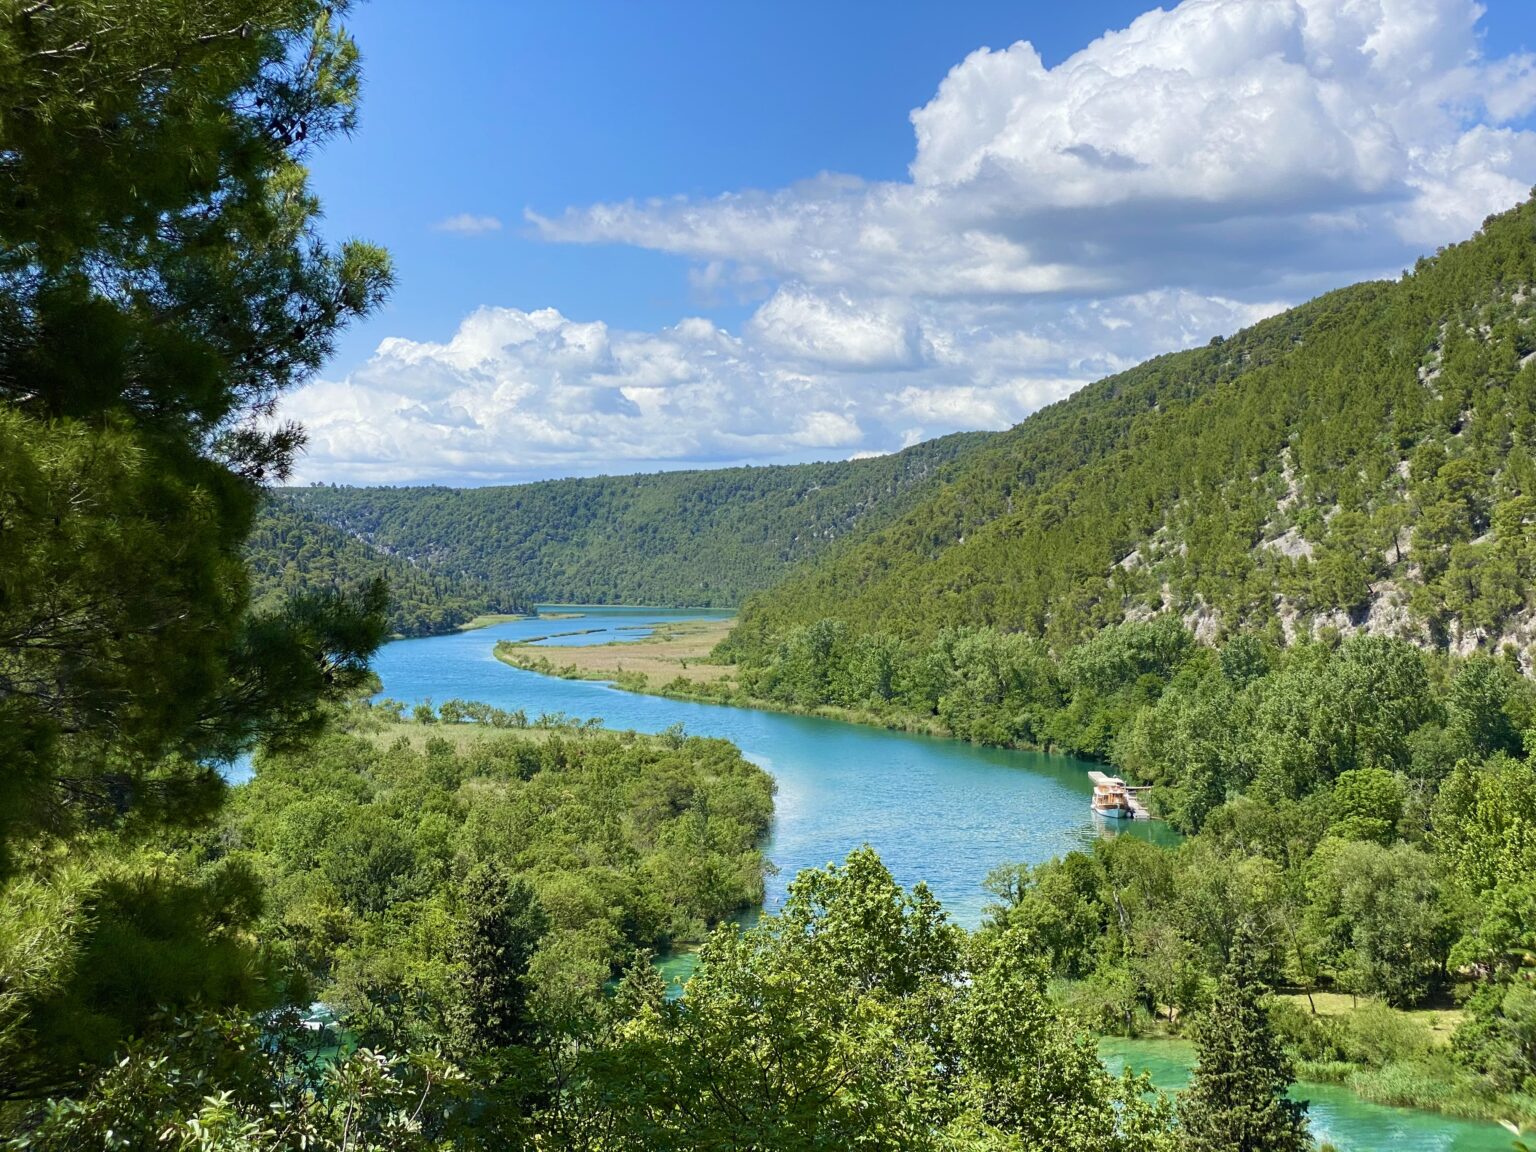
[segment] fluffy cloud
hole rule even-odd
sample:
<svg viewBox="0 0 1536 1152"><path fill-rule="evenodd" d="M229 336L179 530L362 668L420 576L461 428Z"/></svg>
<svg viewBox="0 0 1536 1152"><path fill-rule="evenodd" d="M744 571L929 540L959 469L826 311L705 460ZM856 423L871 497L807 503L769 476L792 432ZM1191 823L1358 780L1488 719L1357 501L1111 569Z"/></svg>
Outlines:
<svg viewBox="0 0 1536 1152"><path fill-rule="evenodd" d="M829 175L780 191L735 193L714 199L611 203L530 219L543 236L561 242L623 242L822 286L899 295L1114 293L1169 285L1227 291L1257 282L1307 287L1389 267L1411 247L1458 238L1484 216L1517 200L1536 177L1536 133L1514 127L1536 108L1536 60L1526 55L1489 59L1480 50L1474 0L1187 0L1170 11L1154 10L1049 69L1029 42L971 54L950 72L931 101L911 114L917 146L907 182L871 183Z"/></svg>
<svg viewBox="0 0 1536 1152"><path fill-rule="evenodd" d="M433 226L434 230L464 235L477 235L501 230L503 226L500 218L490 215L476 215L468 213L459 213L439 221Z"/></svg>
<svg viewBox="0 0 1536 1152"><path fill-rule="evenodd" d="M900 302L886 301L860 306L846 293L819 295L795 284L781 289L759 308L747 325L749 335L765 351L778 354L788 360L855 370L915 368L924 358L924 342L914 309Z"/></svg>
<svg viewBox="0 0 1536 1152"><path fill-rule="evenodd" d="M299 480L472 482L875 454L961 429L1005 427L1090 380L1138 362L1147 346L1181 346L1247 324L1276 307L1209 299L1186 293L1156 293L1060 308L995 303L979 326L974 309L943 305L909 313L858 312L847 302L820 303L799 289L785 290L768 303L738 337L696 317L654 333L618 331L553 312L485 308L468 317L446 344L387 339L366 365L343 380L318 382L291 398L283 414L305 424L311 439Z"/></svg>
<svg viewBox="0 0 1536 1152"><path fill-rule="evenodd" d="M1029 43L975 52L955 66L928 103L910 114L916 143L907 181L873 182L828 173L783 189L591 206L528 219L551 242L630 244L686 257L700 298L754 299L758 308L736 334L696 318L656 332L626 332L544 311L480 310L444 345L390 339L360 371L300 392L288 410L312 431L305 477L365 481L518 479L560 474L867 455L959 429L1005 427L1090 381L1163 351L1203 342L1328 287L1401 269L1425 248L1466 236L1485 215L1517 202L1536 178L1536 57L1489 57L1480 44L1474 0L1186 0L1168 12L1158 8L1049 69ZM457 216L440 226L465 233L500 226L493 218Z"/></svg>

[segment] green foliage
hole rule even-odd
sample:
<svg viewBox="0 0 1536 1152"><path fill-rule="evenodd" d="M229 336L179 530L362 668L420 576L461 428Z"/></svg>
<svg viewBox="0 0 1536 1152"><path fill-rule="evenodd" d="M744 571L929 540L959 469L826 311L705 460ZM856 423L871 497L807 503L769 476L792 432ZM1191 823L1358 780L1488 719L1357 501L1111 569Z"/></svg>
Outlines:
<svg viewBox="0 0 1536 1152"><path fill-rule="evenodd" d="M273 496L264 501L244 547L250 576L252 602L257 610L279 606L292 597L323 591L345 592L381 579L388 588L387 628L402 637L449 633L481 615L532 613L534 605L516 591L462 573L421 566L383 552L323 522L288 500Z"/></svg>
<svg viewBox="0 0 1536 1152"><path fill-rule="evenodd" d="M728 644L722 655L740 656L739 689L748 698L801 709L830 705L923 724L935 719L957 737L987 744L1053 746L1091 757L1106 757L1115 733L1189 661L1203 659L1188 632L1173 620L1126 624L1107 630L1057 663L1042 642L988 628L944 628L929 642L906 641L890 633L857 634L837 620L825 620L786 631L769 650L740 651Z"/></svg>
<svg viewBox="0 0 1536 1152"><path fill-rule="evenodd" d="M966 433L934 440L889 456L853 461L548 481L517 486L458 489L317 487L283 490L274 502L312 523L325 524L394 557L406 557L423 573L540 602L735 607L749 594L763 590L800 563L841 546L842 540L887 522L940 485L962 461L988 443L990 433ZM254 553L257 566L272 566L265 544Z"/></svg>
<svg viewBox="0 0 1536 1152"><path fill-rule="evenodd" d="M1452 682L1446 706L1450 731L1462 756L1484 757L1497 753L1518 754L1522 749L1522 733L1532 722L1530 692L1524 684L1517 664L1476 654L1459 668Z"/></svg>
<svg viewBox="0 0 1536 1152"><path fill-rule="evenodd" d="M375 309L390 285L388 257L366 244L327 245L302 163L309 150L352 128L358 85L357 52L339 21L347 5L307 0L152 0L129 11L113 0L7 5L0 12L0 425L0 907L27 901L61 916L55 925L8 914L0 931L0 1095L21 1100L68 1083L144 1027L157 1006L260 1007L273 991L248 931L259 897L246 869L185 854L188 834L213 818L225 789L209 764L252 747L299 741L367 678L367 660L382 638L383 588L313 592L251 612L241 549L265 480L284 476L303 431L271 420L276 399L319 367L344 324Z"/></svg>
<svg viewBox="0 0 1536 1152"><path fill-rule="evenodd" d="M537 985L522 1045L483 1050L471 1063L420 1052L404 1058L363 1050L321 1061L292 1012L267 1018L260 1035L249 1020L206 1017L159 1020L77 1092L35 1108L18 1128L17 1148L41 1152L111 1144L258 1152L378 1150L566 1148L795 1151L850 1148L992 1152L1172 1152L1181 1146L1169 1103L1140 1078L1110 1078L1095 1055L1093 1038L1055 1010L1046 994L1045 969L1027 932L1013 929L974 938L951 925L926 889L901 890L871 850L861 849L840 866L804 872L793 882L784 909L744 931L724 925L707 942L685 996L669 1000L647 954L639 954L609 995L561 997L578 965L545 946L529 970ZM478 870L466 889L500 922L516 902L504 877Z"/></svg>
<svg viewBox="0 0 1536 1152"><path fill-rule="evenodd" d="M1519 762L1499 753L1485 762L1461 760L1440 789L1433 805L1431 841L1464 891L1478 898L1496 890L1512 888L1536 873L1536 769L1529 760Z"/></svg>
<svg viewBox="0 0 1536 1152"><path fill-rule="evenodd" d="M1396 837L1405 802L1405 791L1401 778L1381 768L1349 769L1339 775L1333 788L1334 817L1330 833L1344 839L1367 840L1389 845Z"/></svg>
<svg viewBox="0 0 1536 1152"><path fill-rule="evenodd" d="M1480 989L1469 1006L1468 1019L1455 1033L1454 1042L1458 1054L1467 1065L1483 1075L1495 1090L1536 1095L1536 990L1527 978L1494 982Z"/></svg>
<svg viewBox="0 0 1536 1152"><path fill-rule="evenodd" d="M456 959L462 972L465 1028L470 1049L502 1048L528 1042L530 1030L526 984L530 962L549 925L531 885L510 878L491 860L476 866L466 879L461 900L463 908Z"/></svg>
<svg viewBox="0 0 1536 1152"><path fill-rule="evenodd" d="M264 881L267 896L260 933L294 980L340 1008L364 1038L397 1046L442 1042L471 1053L514 1043L526 1034L541 975L561 982L581 970L591 991L637 951L702 938L711 925L761 900L764 861L758 846L771 814L772 781L724 741L643 737L566 727L497 731L489 726L460 747L432 736L418 749L404 736L384 748L361 736L336 733L296 754L261 756L254 780L234 793L212 853L248 863Z"/></svg>
<svg viewBox="0 0 1536 1152"><path fill-rule="evenodd" d="M1312 1146L1305 1119L1306 1105L1285 1098L1293 1078L1292 1069L1274 1034L1262 999L1267 991L1259 969L1257 940L1246 926L1237 932L1231 955L1208 1011L1199 1019L1195 1032L1198 1057L1189 1086L1179 1100L1178 1116L1187 1147L1198 1152L1303 1152Z"/></svg>
<svg viewBox="0 0 1536 1152"><path fill-rule="evenodd" d="M1015 930L972 942L950 925L925 888L903 893L868 848L851 854L843 866L800 873L782 910L744 932L724 928L706 945L684 998L667 1002L653 978L633 970L617 995L629 1015L587 1066L574 1109L585 1132L613 1132L616 1146L656 1148L881 1149L1172 1149L1167 1105L1144 1097L1145 1084L1113 1082L1096 1059L1091 1040L1056 1015L1045 994L1044 971L1026 934Z"/></svg>
<svg viewBox="0 0 1536 1152"><path fill-rule="evenodd" d="M1339 985L1356 994L1379 996L1391 1005L1418 1004L1443 980L1448 953L1455 938L1431 856L1413 846L1399 843L1387 848L1372 842L1325 840L1308 864L1309 907L1307 913L1322 959L1334 969Z"/></svg>
<svg viewBox="0 0 1536 1152"><path fill-rule="evenodd" d="M168 1019L129 1047L77 1095L47 1102L9 1145L19 1152L71 1152L83 1148L172 1148L189 1152L435 1152L448 1146L470 1150L521 1148L521 1125L503 1123L505 1116L483 1107L470 1123L465 1111L474 1091L465 1069L426 1054L398 1058L361 1049L329 1063L318 1060L297 1017L288 1013L268 1021L263 1031L248 1019L207 1015Z"/></svg>

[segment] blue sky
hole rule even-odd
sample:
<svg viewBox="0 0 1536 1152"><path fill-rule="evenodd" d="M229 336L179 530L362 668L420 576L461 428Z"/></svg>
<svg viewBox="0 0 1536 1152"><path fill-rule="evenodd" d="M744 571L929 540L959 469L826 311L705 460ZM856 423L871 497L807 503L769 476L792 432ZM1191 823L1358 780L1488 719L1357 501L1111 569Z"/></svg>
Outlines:
<svg viewBox="0 0 1536 1152"><path fill-rule="evenodd" d="M1525 0L1442 0L1196 0L1143 18L1145 3L515 5L371 0L349 18L366 60L362 129L316 159L313 176L333 235L374 239L393 250L401 283L388 308L344 337L334 362L289 406L314 435L301 480L490 483L557 475L855 456L967 427L1002 427L1102 374L1241 325L1328 287L1401 269L1418 251L1466 236L1486 212L1512 204L1536 179L1536 7Z"/></svg>
<svg viewBox="0 0 1536 1152"><path fill-rule="evenodd" d="M577 249L546 244L526 235L521 212L649 196L708 196L746 187L778 187L825 170L899 180L912 154L908 110L927 101L950 68L975 48L1031 39L1053 61L1144 11L1141 0L1069 5L1022 3L666 3L509 4L492 0L440 0L429 19L417 0L368 0L348 21L365 55L367 85L360 133L319 157L313 172L333 229L366 236L392 249L402 278L390 310L348 337L338 368L365 357L384 335L445 339L465 314L482 304L548 308L629 327L656 327L701 309L680 260L625 248ZM437 221L465 212L501 218L503 231L474 243L430 228ZM739 321L747 309L708 309Z"/></svg>

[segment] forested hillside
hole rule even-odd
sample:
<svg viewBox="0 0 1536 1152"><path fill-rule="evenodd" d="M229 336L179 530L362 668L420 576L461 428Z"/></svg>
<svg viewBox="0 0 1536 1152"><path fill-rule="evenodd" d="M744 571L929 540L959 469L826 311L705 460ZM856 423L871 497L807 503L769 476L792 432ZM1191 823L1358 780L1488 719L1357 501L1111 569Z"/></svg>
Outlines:
<svg viewBox="0 0 1536 1152"><path fill-rule="evenodd" d="M929 638L946 625L990 625L1045 637L1060 648L1107 624L1165 611L1182 615L1207 640L1242 626L1289 638L1327 624L1403 635L1464 650L1527 638L1532 608L1529 579L1536 556L1536 479L1529 448L1536 425L1536 298L1536 206L1527 203L1488 222L1476 238L1426 259L1396 283L1370 283L1335 292L1208 347L1163 357L1097 384L1037 414L979 450L959 477L889 524L752 602L736 644L749 652L788 625L835 617L855 628Z"/></svg>
<svg viewBox="0 0 1536 1152"><path fill-rule="evenodd" d="M480 615L532 612L532 603L514 589L479 576L419 565L383 552L327 524L288 501L275 499L264 502L246 544L253 607L258 611L276 611L293 596L319 591L355 589L376 579L383 579L388 589L387 623L391 632L409 637L451 631Z"/></svg>
<svg viewBox="0 0 1536 1152"><path fill-rule="evenodd" d="M388 553L434 570L463 573L544 602L615 603L691 606L733 606L853 531L888 522L952 474L957 462L986 444L989 434L969 433L938 439L890 456L854 461L550 481L524 485L467 489L320 487L282 490L279 499Z"/></svg>

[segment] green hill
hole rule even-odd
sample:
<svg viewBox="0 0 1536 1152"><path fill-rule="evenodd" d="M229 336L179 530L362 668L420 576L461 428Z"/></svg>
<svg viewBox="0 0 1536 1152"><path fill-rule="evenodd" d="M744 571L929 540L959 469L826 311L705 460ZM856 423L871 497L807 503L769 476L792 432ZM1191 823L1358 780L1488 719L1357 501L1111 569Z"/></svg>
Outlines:
<svg viewBox="0 0 1536 1152"><path fill-rule="evenodd" d="M733 643L748 656L790 626L836 617L853 630L927 639L946 626L985 625L1041 636L1063 649L1109 624L1161 614L1179 615L1204 639L1255 628L1287 640L1327 627L1394 634L1463 651L1531 639L1536 551L1536 472L1529 449L1536 432L1536 205L1529 203L1487 221L1476 238L1424 260L1399 281L1368 283L1332 293L1205 348L1165 356L1095 384L995 437L968 460L955 479L890 523L833 551L750 603Z"/></svg>
<svg viewBox="0 0 1536 1152"><path fill-rule="evenodd" d="M267 500L247 541L247 564L251 575L253 608L274 608L290 595L327 588L350 588L382 576L390 590L389 627L394 633L409 636L448 632L482 614L532 612L532 603L514 589L477 576L415 565L408 560L389 555L321 521L284 498Z"/></svg>
<svg viewBox="0 0 1536 1152"><path fill-rule="evenodd" d="M686 606L734 606L850 533L890 521L952 474L958 460L986 445L990 434L970 433L938 439L889 456L854 461L550 481L523 485L462 489L317 487L279 491L276 501L385 553L432 571L462 573L543 602L614 603Z"/></svg>

